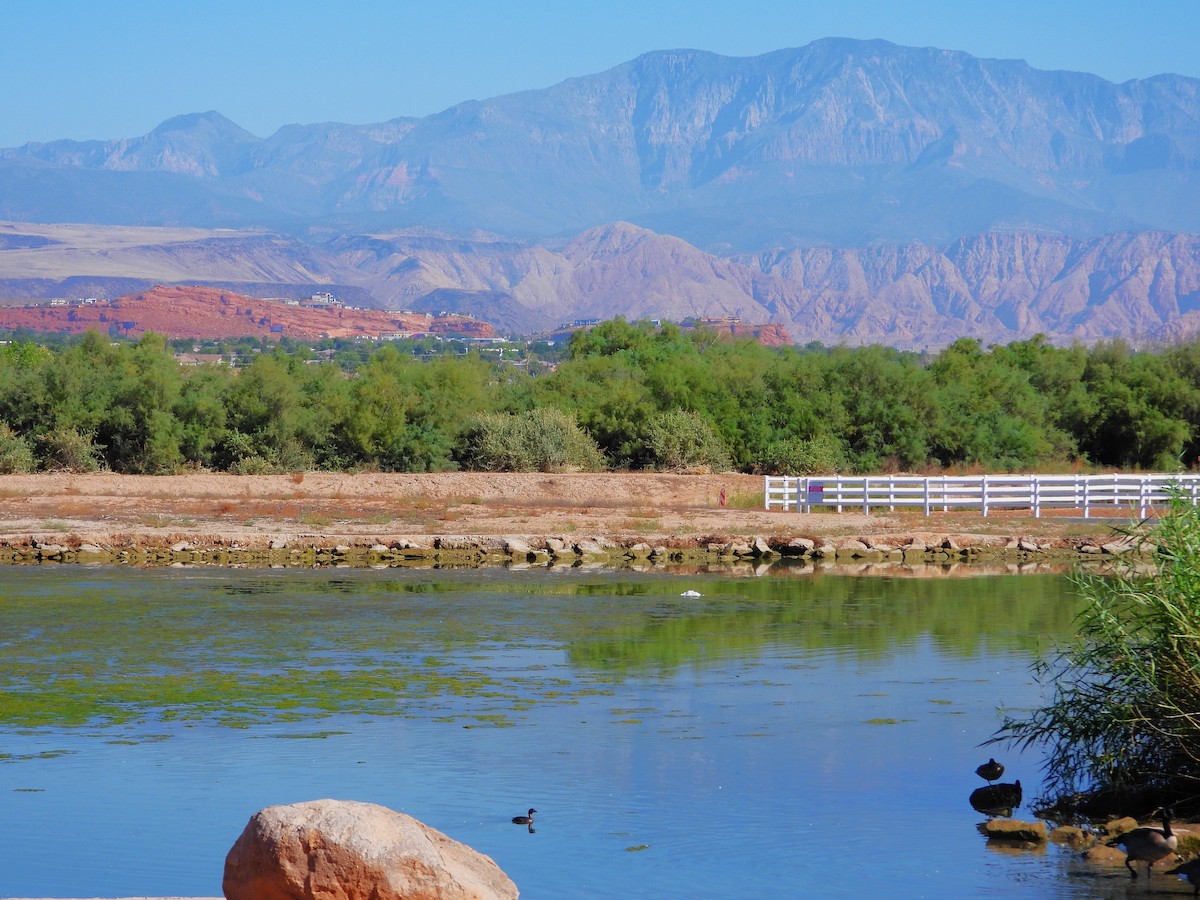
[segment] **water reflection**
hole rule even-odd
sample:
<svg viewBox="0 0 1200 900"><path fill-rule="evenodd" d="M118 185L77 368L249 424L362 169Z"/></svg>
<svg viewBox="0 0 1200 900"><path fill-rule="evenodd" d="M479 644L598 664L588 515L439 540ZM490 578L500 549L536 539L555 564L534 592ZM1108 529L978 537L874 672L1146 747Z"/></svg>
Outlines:
<svg viewBox="0 0 1200 900"><path fill-rule="evenodd" d="M527 897L861 895L884 891L905 896L1092 896L1096 884L1071 874L1072 855L1056 848L1011 856L984 842L967 799L978 782L979 745L998 725L997 707L1023 708L1037 701L1027 664L1038 645L1070 633L1076 603L1063 577L859 578L813 572L747 579L699 571L682 577L624 572L150 570L60 568L0 572L0 792L6 799L0 842L14 850L2 890L27 896L217 895L223 857L252 811L273 803L332 797L367 800L402 810L493 856ZM1039 761L1009 754L1007 775L1036 786ZM537 825L513 826L513 811L537 809Z"/></svg>

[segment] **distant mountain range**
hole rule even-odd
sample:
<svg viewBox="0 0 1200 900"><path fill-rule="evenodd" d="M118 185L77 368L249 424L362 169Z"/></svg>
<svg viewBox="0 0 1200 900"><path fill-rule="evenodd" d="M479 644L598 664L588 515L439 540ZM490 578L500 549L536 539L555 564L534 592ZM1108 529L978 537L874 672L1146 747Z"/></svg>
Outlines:
<svg viewBox="0 0 1200 900"><path fill-rule="evenodd" d="M173 229L121 247L125 270L71 238L19 224L0 230L0 296L48 296L76 278L102 291L105 279L126 279L122 293L158 281L207 281L238 289L296 284L338 285L383 307L456 309L520 332L579 317L721 315L781 323L794 339L936 346L963 334L995 342L1046 332L1056 340L1189 335L1200 291L1200 80L1167 74L1117 85L1088 74L1034 70L1021 61L981 60L959 52L830 38L753 58L729 58L697 51L663 51L549 88L458 105L439 114L372 125L296 125L261 140L214 112L177 117L139 138L102 142L56 141L0 151L0 218L15 223L75 223ZM239 228L176 239L180 228Z"/></svg>

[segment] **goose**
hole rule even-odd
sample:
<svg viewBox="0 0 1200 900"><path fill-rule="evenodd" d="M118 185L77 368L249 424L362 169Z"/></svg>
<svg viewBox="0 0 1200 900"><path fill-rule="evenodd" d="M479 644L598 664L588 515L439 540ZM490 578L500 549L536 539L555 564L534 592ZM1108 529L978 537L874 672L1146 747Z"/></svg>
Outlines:
<svg viewBox="0 0 1200 900"><path fill-rule="evenodd" d="M1172 833L1170 825L1172 814L1170 809L1164 807L1161 811L1162 828L1146 826L1136 828L1106 843L1110 846L1123 846L1126 853L1125 864L1130 871L1132 879L1137 879L1137 874L1133 861L1145 861L1147 865L1147 877L1150 877L1153 863L1173 853L1178 845L1178 837Z"/></svg>
<svg viewBox="0 0 1200 900"><path fill-rule="evenodd" d="M1189 883L1193 885L1193 891L1194 897L1200 897L1200 857L1181 864L1167 871L1165 874L1174 874L1184 877Z"/></svg>
<svg viewBox="0 0 1200 900"><path fill-rule="evenodd" d="M534 815L537 811L536 809L530 808L527 815L512 817L512 823L515 824L532 825Z"/></svg>
<svg viewBox="0 0 1200 900"><path fill-rule="evenodd" d="M993 758L989 758L988 762L981 765L976 768L976 774L990 783L999 779L1004 774L1004 766Z"/></svg>

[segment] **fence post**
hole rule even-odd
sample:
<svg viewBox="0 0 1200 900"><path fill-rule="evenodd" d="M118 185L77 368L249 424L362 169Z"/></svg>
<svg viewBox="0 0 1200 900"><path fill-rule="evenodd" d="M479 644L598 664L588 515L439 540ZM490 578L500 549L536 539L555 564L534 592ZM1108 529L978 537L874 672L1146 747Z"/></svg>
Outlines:
<svg viewBox="0 0 1200 900"><path fill-rule="evenodd" d="M989 486L988 475L983 475L981 482L981 500L982 516L986 518L989 512Z"/></svg>

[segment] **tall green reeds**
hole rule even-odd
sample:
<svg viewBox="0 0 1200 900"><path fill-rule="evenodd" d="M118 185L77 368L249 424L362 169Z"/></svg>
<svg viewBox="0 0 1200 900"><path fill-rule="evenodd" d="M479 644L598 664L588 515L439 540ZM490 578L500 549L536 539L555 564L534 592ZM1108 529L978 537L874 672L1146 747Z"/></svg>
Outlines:
<svg viewBox="0 0 1200 900"><path fill-rule="evenodd" d="M1078 618L1078 638L1034 666L1037 680L1049 689L1049 702L1026 718L1008 717L991 741L1024 747L1045 746L1046 799L1058 807L1090 812L1133 812L1168 802L1180 808L1200 809L1200 510L1177 498L1166 515L1145 530L1137 540L1155 552L1119 555L1112 573L1076 575L1076 583L1086 605Z"/></svg>

